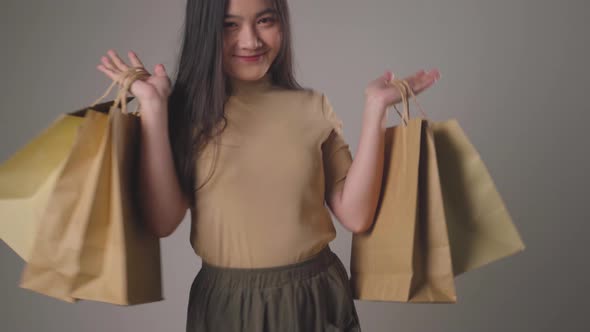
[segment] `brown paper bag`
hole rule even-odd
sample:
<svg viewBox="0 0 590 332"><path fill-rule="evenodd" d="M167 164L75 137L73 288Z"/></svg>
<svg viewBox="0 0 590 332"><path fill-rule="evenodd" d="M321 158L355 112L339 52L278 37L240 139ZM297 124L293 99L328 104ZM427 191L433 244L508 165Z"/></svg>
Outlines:
<svg viewBox="0 0 590 332"><path fill-rule="evenodd" d="M480 156L465 134L456 120L451 120L432 124L438 158L446 217L451 245L451 250L455 276L524 250L525 246L497 189L485 165Z"/></svg>
<svg viewBox="0 0 590 332"><path fill-rule="evenodd" d="M71 302L81 299L92 300L122 305L138 304L162 300L159 239L148 231L138 219L132 171L136 170L137 155L139 140L139 119L125 112L127 99L124 98L131 79L108 109L93 107L74 113L85 117L78 137L51 196L37 234L31 257L22 275L20 286L50 296ZM116 108L120 101L122 105L121 111Z"/></svg>
<svg viewBox="0 0 590 332"><path fill-rule="evenodd" d="M75 140L78 129L83 119L72 115L61 115L47 128L15 153L6 161L0 165L0 238L22 258L28 261L33 243L33 238L37 230L37 226L58 177L63 167Z"/></svg>
<svg viewBox="0 0 590 332"><path fill-rule="evenodd" d="M366 233L353 235L351 258L351 284L355 299L385 301L414 302L431 302L454 303L456 299L451 258L439 179L437 161L432 132L429 127L428 122L421 118L409 119L409 107L404 93L402 92L404 109L401 125L387 128L385 136L385 159L382 190L373 227Z"/></svg>

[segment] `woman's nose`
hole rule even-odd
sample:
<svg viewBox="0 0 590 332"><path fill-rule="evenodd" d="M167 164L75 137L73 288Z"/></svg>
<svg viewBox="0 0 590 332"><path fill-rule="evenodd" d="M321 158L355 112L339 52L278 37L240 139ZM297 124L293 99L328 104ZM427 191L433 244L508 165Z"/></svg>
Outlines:
<svg viewBox="0 0 590 332"><path fill-rule="evenodd" d="M241 32L240 34L239 41L239 45L241 48L248 49L255 49L259 47L259 37L256 30L251 27L244 27Z"/></svg>

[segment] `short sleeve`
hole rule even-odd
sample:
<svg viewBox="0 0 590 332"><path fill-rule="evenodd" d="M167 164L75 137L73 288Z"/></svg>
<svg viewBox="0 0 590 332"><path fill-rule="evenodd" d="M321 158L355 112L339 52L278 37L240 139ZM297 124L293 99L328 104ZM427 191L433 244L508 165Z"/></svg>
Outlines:
<svg viewBox="0 0 590 332"><path fill-rule="evenodd" d="M329 134L322 144L322 149L325 180L325 197L327 201L333 192L341 188L347 175L349 169L352 163L352 155L349 146L345 140L343 132L343 123L334 111L329 101L325 95L322 95L322 112L329 128Z"/></svg>

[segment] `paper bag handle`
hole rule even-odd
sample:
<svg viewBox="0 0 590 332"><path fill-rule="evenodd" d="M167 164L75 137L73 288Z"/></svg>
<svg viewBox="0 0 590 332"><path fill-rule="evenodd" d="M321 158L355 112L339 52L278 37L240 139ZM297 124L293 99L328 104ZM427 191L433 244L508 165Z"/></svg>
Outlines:
<svg viewBox="0 0 590 332"><path fill-rule="evenodd" d="M402 103L404 110L403 114L398 110L395 104L393 106L402 120L404 125L408 126L407 125L410 118L408 92L413 96L415 102L418 106L422 115L425 119L429 119L428 118L418 101L414 93L407 80L401 80L395 79L388 82L395 86L399 90L402 99Z"/></svg>
<svg viewBox="0 0 590 332"><path fill-rule="evenodd" d="M127 71L123 72L121 79L122 83L118 93L109 111L110 112L121 104L121 110L123 114L131 114L140 117L139 107L139 103L136 107L136 110L132 112L127 111L127 101L126 95L129 90L132 83L139 79L145 79L151 76L143 67L130 67ZM104 94L91 104L89 107L93 107L106 97L111 91L115 84L120 83L114 80L113 81ZM131 97L130 101L134 97Z"/></svg>

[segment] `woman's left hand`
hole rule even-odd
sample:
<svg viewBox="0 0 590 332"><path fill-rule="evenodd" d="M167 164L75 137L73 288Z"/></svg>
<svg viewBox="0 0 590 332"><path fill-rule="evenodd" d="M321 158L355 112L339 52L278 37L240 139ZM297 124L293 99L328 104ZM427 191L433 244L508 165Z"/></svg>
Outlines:
<svg viewBox="0 0 590 332"><path fill-rule="evenodd" d="M365 96L367 104L374 106L383 111L389 107L402 101L400 92L396 86L391 84L390 81L395 78L393 73L390 71L386 71L383 75L371 82L369 84L365 90ZM417 95L433 85L440 77L440 72L436 68L429 71L420 70L413 75L403 79L407 81L415 95Z"/></svg>

